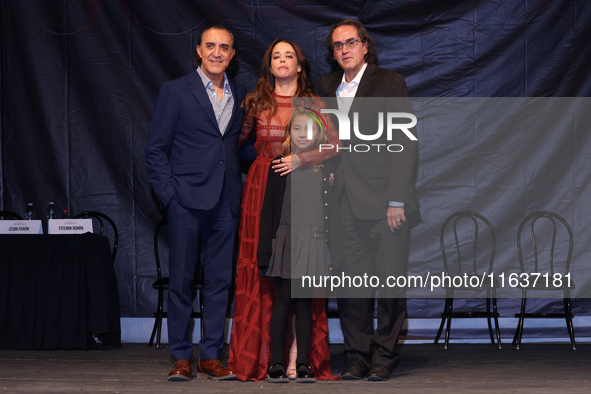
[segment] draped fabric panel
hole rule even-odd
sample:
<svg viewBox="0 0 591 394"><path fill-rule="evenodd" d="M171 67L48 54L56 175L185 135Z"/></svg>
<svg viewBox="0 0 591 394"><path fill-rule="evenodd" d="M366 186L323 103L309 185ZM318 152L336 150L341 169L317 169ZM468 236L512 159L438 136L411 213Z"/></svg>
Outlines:
<svg viewBox="0 0 591 394"><path fill-rule="evenodd" d="M193 71L192 53L205 26L222 24L234 32L238 62L237 81L253 90L262 57L269 44L279 36L297 41L311 64L313 80L332 69L322 43L332 22L348 17L359 18L377 42L380 66L396 70L405 76L412 97L588 97L591 90L591 49L587 39L591 34L591 4L586 0L439 1L435 0L346 1L324 0L173 0L169 1L127 0L7 0L0 2L1 33L0 44L0 208L23 213L28 202L33 202L39 218L50 201L74 214L86 210L98 210L112 217L119 229L119 248L116 265L122 316L150 317L155 309L156 292L150 287L156 276L153 252L153 231L162 214L148 182L143 150L155 100L162 83ZM426 267L439 266L438 231L445 217L459 209L477 209L493 217L495 212L506 212L493 225L507 228L502 254L515 256L514 233L525 212L535 209L555 210L569 221L579 235L575 244L575 265L581 286L591 286L591 275L583 268L591 258L582 229L591 218L589 181L591 174L591 144L588 129L582 128L567 136L548 130L538 145L535 137L520 134L484 135L470 141L446 128L447 136L428 129L420 137L418 190L424 222L412 231L410 263ZM410 300L410 316L437 316L443 306L440 300ZM476 194L465 175L485 172L495 190L493 199L485 186ZM496 148L505 144L522 145L522 158L511 157ZM591 314L591 303L581 299L576 302L576 314ZM573 175L554 185L543 182L547 170L555 180L560 173ZM467 168L461 163L484 151L489 158L473 161L477 168ZM514 162L522 176L516 176L510 163ZM524 189L524 179L534 180ZM514 310L500 310L508 317ZM508 164L496 167L498 160Z"/></svg>

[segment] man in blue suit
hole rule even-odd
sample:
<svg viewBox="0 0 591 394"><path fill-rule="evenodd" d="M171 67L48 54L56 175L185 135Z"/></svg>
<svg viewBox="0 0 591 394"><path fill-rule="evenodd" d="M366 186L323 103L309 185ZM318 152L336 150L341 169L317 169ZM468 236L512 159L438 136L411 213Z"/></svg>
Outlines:
<svg viewBox="0 0 591 394"><path fill-rule="evenodd" d="M163 84L155 105L153 118L149 128L145 154L152 186L162 204L166 208L169 227L169 271L168 326L169 348L176 363L168 376L168 380L190 380L193 346L189 340L190 316L192 309L190 289L198 256L198 237L201 232L203 248L202 260L204 279L204 302L203 311L204 333L199 343L201 353L196 371L208 374L209 378L217 380L235 379L234 372L224 366L219 360L224 342L223 337L229 290L232 278L233 251L241 193L241 180L238 168L237 141L242 125L243 113L240 107L246 90L228 77L225 72L235 54L234 39L230 31L217 25L204 31L196 48L195 64L199 67L187 76Z"/></svg>

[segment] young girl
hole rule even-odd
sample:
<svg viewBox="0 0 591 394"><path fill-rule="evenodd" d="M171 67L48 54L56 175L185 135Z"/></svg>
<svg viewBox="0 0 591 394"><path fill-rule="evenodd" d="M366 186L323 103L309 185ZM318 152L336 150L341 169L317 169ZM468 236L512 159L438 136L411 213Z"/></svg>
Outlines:
<svg viewBox="0 0 591 394"><path fill-rule="evenodd" d="M302 275L325 276L330 262L327 241L327 229L328 211L331 206L332 190L334 183L334 165L330 160L313 167L294 171L286 176L282 176L270 165L261 216L257 255L260 273L275 280L276 290L271 320L270 358L266 378L270 382L288 382L283 361L283 348L290 312L295 306L295 332L297 340L296 382L315 382L315 376L307 361L312 325L312 288L302 286ZM319 113L309 108L299 107L294 112L286 128L282 146L282 157L318 148L319 144L327 144L326 123ZM308 126L311 119L311 134Z"/></svg>

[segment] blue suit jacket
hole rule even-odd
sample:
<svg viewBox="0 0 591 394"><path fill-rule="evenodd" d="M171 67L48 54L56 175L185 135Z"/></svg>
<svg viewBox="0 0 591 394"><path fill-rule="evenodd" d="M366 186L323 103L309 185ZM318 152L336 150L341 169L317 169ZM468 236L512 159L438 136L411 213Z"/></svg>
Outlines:
<svg viewBox="0 0 591 394"><path fill-rule="evenodd" d="M234 99L233 113L223 137L216 122L214 111L202 81L197 72L193 70L191 74L163 84L156 101L153 118L149 128L145 154L150 182L163 206L167 206L173 197L177 198L180 205L190 208L205 210L212 209L220 198L224 177L227 181L231 207L234 212L239 212L241 193L241 178L239 174L237 151L237 141L242 126L243 112L240 106L246 93L244 88L232 80L229 80Z"/></svg>

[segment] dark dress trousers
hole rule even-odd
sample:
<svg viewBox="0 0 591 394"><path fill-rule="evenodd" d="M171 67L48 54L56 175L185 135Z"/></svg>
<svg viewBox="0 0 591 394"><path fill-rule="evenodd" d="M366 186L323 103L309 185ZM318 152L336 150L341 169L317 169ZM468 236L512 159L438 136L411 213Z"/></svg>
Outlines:
<svg viewBox="0 0 591 394"><path fill-rule="evenodd" d="M400 131L394 131L392 141L386 140L386 131L378 141L367 141L358 139L352 130L350 141L342 141L344 147L351 145L351 151L343 150L336 176L340 210L341 233L337 242L331 241L333 249L341 244L343 261L332 263L348 276L377 275L383 285L388 276L406 275L409 230L418 212L418 201L415 191L418 145ZM337 290L339 315L345 342L344 351L347 364L357 361L369 366L379 364L393 370L397 357L395 348L406 314L406 302L402 291L379 286L377 293L377 311L378 325L374 331L373 322L374 298L376 289L369 287ZM363 134L372 134L378 130L378 112L413 112L404 78L396 72L368 64L360 82L349 112L353 129L353 112L359 113L359 125ZM316 93L322 97L329 97L329 107L336 108L336 92L342 80L343 70L323 75L319 80ZM389 201L403 202L406 220L402 228L392 233L388 228L386 215ZM402 152L392 153L385 150L362 153L354 151L354 145L371 144L401 144L404 148ZM373 101L368 97L396 98L386 104L385 100ZM370 344L375 345L375 352L370 356Z"/></svg>
<svg viewBox="0 0 591 394"><path fill-rule="evenodd" d="M193 280L194 270L198 257L198 236L201 231L203 250L202 261L205 284L203 314L204 334L199 343L202 359L219 358L223 345L223 338L229 288L232 280L232 258L241 194L241 178L239 174L237 152L237 142L244 114L240 106L246 92L244 88L230 79L229 81L234 100L231 118L223 136L218 126L212 105L199 74L195 71L189 75L163 84L155 105L154 115L149 128L145 153L149 171L149 178L156 194L167 211L169 227L169 270L168 327L169 347L174 360L191 359L193 347L189 339L191 304L190 284Z"/></svg>

